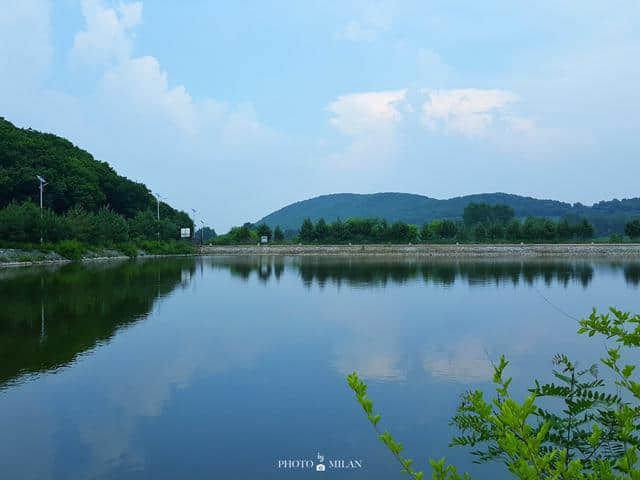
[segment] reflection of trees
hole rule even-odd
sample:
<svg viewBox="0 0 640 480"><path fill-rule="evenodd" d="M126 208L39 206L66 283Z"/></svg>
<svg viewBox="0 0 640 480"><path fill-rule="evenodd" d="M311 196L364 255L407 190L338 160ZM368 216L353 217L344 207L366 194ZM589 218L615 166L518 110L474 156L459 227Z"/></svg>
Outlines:
<svg viewBox="0 0 640 480"><path fill-rule="evenodd" d="M624 275L626 282L636 286L640 285L640 263L630 263L624 267Z"/></svg>
<svg viewBox="0 0 640 480"><path fill-rule="evenodd" d="M15 271L10 275L4 275L0 280L0 304L4 305L0 312L0 385L20 374L55 369L68 363L78 354L94 347L97 343L110 339L119 328L136 322L150 311L156 299L169 293L179 285L185 285L185 276L190 277L195 271L195 260L190 258L115 263L100 263L85 265L69 264L54 271L45 269Z"/></svg>
<svg viewBox="0 0 640 480"><path fill-rule="evenodd" d="M516 285L521 283L530 285L537 281L541 281L548 285L555 283L565 286L573 282L588 286L594 275L594 263L585 261L530 260L526 261L482 259L464 260L421 259L401 257L363 257L359 258L339 257L306 257L284 258L280 256L257 256L216 259L211 261L214 268L228 269L232 275L247 280L254 272L261 281L266 282L273 278L280 278L285 268L297 272L305 285L310 286L315 283L320 286L330 283L341 285L384 286L389 283L400 284L420 277L424 282L442 285L451 285L458 281L465 281L470 285L502 284L506 283ZM626 280L633 282L633 273L625 273ZM634 272L633 267L627 265L624 272ZM609 267L614 270L622 268L618 263Z"/></svg>

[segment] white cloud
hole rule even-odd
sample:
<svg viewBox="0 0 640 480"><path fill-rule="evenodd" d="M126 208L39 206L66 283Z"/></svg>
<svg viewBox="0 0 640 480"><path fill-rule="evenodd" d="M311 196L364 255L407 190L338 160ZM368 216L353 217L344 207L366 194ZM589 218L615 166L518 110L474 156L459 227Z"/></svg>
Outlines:
<svg viewBox="0 0 640 480"><path fill-rule="evenodd" d="M428 92L429 99L422 105L423 121L428 128L434 131L440 131L455 132L471 138L485 136L498 119L503 120L511 104L518 102L518 96L511 92L497 89L470 89L439 90ZM523 126L521 118L518 125Z"/></svg>
<svg viewBox="0 0 640 480"><path fill-rule="evenodd" d="M409 107L406 103L406 90L369 92L345 95L339 97L327 106L326 110L331 113L330 124L343 134L351 137L351 142L343 149L328 156L329 166L357 166L365 162L369 164L379 164L389 161L393 155L396 148L398 129L404 118L404 111Z"/></svg>
<svg viewBox="0 0 640 480"><path fill-rule="evenodd" d="M403 117L398 104L404 100L406 95L406 90L372 92L344 95L339 97L327 106L327 110L333 114L329 122L341 132L352 136L365 135L374 132L392 132Z"/></svg>
<svg viewBox="0 0 640 480"><path fill-rule="evenodd" d="M107 7L99 0L81 0L82 12L86 22L86 29L75 34L71 56L72 62L98 66L108 64L114 61L122 62L130 58L132 47L131 30L141 22L142 16L142 2L122 4L114 8Z"/></svg>
<svg viewBox="0 0 640 480"><path fill-rule="evenodd" d="M151 56L127 59L113 68L105 72L102 84L106 94L125 102L140 113L140 115L151 116L159 115L167 119L174 125L184 131L194 133L198 128L198 120L195 108L191 97L183 85L170 87L166 72L162 71L158 60Z"/></svg>

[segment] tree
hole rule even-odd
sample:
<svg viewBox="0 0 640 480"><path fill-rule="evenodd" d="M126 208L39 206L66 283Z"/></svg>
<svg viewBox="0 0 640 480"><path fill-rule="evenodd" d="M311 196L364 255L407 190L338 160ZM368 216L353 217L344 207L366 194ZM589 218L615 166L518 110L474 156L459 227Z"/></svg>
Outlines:
<svg viewBox="0 0 640 480"><path fill-rule="evenodd" d="M436 233L435 233L431 223L426 223L421 227L420 237L423 242L428 242L434 240L435 237L436 239Z"/></svg>
<svg viewBox="0 0 640 480"><path fill-rule="evenodd" d="M487 229L485 225L481 223L477 223L473 228L473 236L476 242L482 242L486 241L488 237L488 233Z"/></svg>
<svg viewBox="0 0 640 480"><path fill-rule="evenodd" d="M107 207L103 207L96 214L91 217L91 232L90 240L94 243L109 245L115 243L124 242L129 239L129 234L127 221L122 216L117 214Z"/></svg>
<svg viewBox="0 0 640 480"><path fill-rule="evenodd" d="M505 236L505 228L503 224L498 222L495 222L489 225L488 231L488 235L491 240L494 241L503 239Z"/></svg>
<svg viewBox="0 0 640 480"><path fill-rule="evenodd" d="M505 233L508 240L515 241L521 239L521 224L518 219L514 218L507 224Z"/></svg>
<svg viewBox="0 0 640 480"><path fill-rule="evenodd" d="M284 240L284 235L282 230L280 226L278 224L275 228L273 237L275 242L283 242Z"/></svg>
<svg viewBox="0 0 640 480"><path fill-rule="evenodd" d="M326 222L325 222L324 218L320 218L316 223L314 229L314 239L321 243L326 243L329 239L330 233L330 229Z"/></svg>
<svg viewBox="0 0 640 480"><path fill-rule="evenodd" d="M432 221L428 228L427 235L429 235L429 230L435 238L442 239L449 239L454 238L458 230L456 225L453 221L445 219L446 220L436 220Z"/></svg>
<svg viewBox="0 0 640 480"><path fill-rule="evenodd" d="M40 212L38 207L31 202L22 202L24 203L11 202L4 208L0 210L0 239L17 242L35 242L39 240L40 236Z"/></svg>
<svg viewBox="0 0 640 480"><path fill-rule="evenodd" d="M464 224L468 227L474 226L479 223L483 223L487 224L494 223L498 223L505 224L515 217L515 211L510 207L506 205L491 205L484 203L470 203L464 208L463 217Z"/></svg>
<svg viewBox="0 0 640 480"><path fill-rule="evenodd" d="M272 236L272 231L270 227L266 224L263 223L257 226L257 233L258 237L266 236L268 240L270 240Z"/></svg>
<svg viewBox="0 0 640 480"><path fill-rule="evenodd" d="M240 227L233 227L227 235L231 243L240 244L244 244L257 242L257 235L255 231L250 228L251 223L246 223Z"/></svg>
<svg viewBox="0 0 640 480"><path fill-rule="evenodd" d="M578 231L580 238L584 240L589 239L594 237L595 231L593 226L588 220L583 218L579 225Z"/></svg>
<svg viewBox="0 0 640 480"><path fill-rule="evenodd" d="M313 223L309 218L305 218L299 230L299 235L300 241L305 243L309 243L313 242L314 238L314 227Z"/></svg>
<svg viewBox="0 0 640 480"><path fill-rule="evenodd" d="M138 212L133 219L128 220L130 237L137 240L156 240L159 226L156 215L150 210L146 210L148 211Z"/></svg>
<svg viewBox="0 0 640 480"><path fill-rule="evenodd" d="M628 222L625 226L625 234L631 238L634 239L640 237L640 219L635 219L635 220Z"/></svg>

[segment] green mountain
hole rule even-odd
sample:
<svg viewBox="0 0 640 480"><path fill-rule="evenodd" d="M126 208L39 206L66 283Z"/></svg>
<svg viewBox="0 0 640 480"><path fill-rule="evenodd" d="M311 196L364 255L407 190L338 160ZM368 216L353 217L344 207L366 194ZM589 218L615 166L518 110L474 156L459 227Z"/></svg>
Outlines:
<svg viewBox="0 0 640 480"><path fill-rule="evenodd" d="M29 199L39 205L39 183L36 176L40 175L48 181L45 189L44 206L58 213L63 213L75 206L82 206L85 210L93 212L107 205L114 211L128 218L134 217L138 212L150 210L155 212L156 200L148 188L142 183L135 182L117 174L108 163L95 160L91 154L73 145L70 141L52 134L43 133L30 129L18 128L0 116L0 208L13 201L21 202ZM186 213L174 209L163 202L161 208L162 218L172 220L181 225L191 225L191 220Z"/></svg>
<svg viewBox="0 0 640 480"><path fill-rule="evenodd" d="M539 216L554 218L586 216L594 225L599 234L622 233L627 220L640 216L640 198L603 201L588 207L579 203L571 204L554 200L546 200L503 193L484 193L445 199L437 199L415 194L399 193L354 194L348 193L341 193L321 196L291 204L268 215L256 223L265 223L272 227L279 225L285 229L298 229L305 217L315 221L322 217L328 221L353 217L372 217L383 218L390 222L399 221L420 225L435 219L448 219L461 220L464 209L469 203L505 204L513 208L518 217Z"/></svg>

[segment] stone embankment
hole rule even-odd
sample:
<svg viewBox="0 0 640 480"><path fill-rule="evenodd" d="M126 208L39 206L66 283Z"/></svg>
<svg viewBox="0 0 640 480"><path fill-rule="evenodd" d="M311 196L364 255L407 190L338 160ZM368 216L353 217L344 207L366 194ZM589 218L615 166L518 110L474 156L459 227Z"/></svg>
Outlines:
<svg viewBox="0 0 640 480"><path fill-rule="evenodd" d="M200 254L205 255L317 255L338 256L356 256L360 255L444 257L456 258L461 257L525 257L529 258L540 257L548 257L631 258L635 257L640 259L640 244L470 244L448 245L420 244L418 245L288 245L208 246L200 247Z"/></svg>

